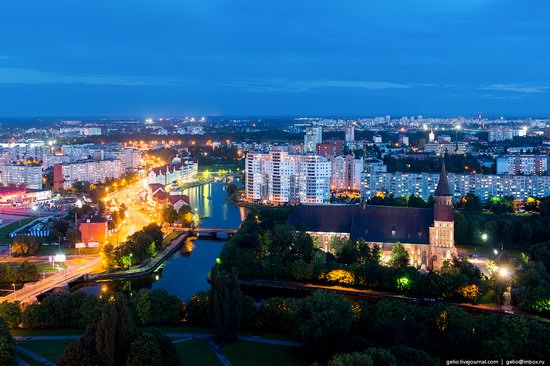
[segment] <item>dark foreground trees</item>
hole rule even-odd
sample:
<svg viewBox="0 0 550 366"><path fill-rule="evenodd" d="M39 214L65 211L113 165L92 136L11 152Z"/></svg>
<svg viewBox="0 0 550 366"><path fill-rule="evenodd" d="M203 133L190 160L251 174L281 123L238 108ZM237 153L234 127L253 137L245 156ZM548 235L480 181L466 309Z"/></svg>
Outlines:
<svg viewBox="0 0 550 366"><path fill-rule="evenodd" d="M154 329L149 329L139 333L134 329L125 298L120 295L114 295L104 306L99 321L95 324L90 325L87 329L85 335L71 344L58 361L58 365L65 366L80 366L95 365L106 366L125 365L138 366L161 365L172 366L179 365L179 357L171 341Z"/></svg>
<svg viewBox="0 0 550 366"><path fill-rule="evenodd" d="M0 365L7 365L14 364L15 358L15 342L9 331L7 326L5 322L0 318Z"/></svg>

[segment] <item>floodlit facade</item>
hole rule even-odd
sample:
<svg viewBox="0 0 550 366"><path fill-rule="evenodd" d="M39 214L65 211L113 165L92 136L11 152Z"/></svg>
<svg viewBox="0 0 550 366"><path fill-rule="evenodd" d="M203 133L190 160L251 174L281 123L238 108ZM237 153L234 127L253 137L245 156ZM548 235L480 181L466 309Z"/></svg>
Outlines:
<svg viewBox="0 0 550 366"><path fill-rule="evenodd" d="M161 184L165 186L175 183L188 183L196 180L198 172L198 163L190 159L188 160L183 160L176 158L171 164L152 169L148 174L147 179L147 184Z"/></svg>

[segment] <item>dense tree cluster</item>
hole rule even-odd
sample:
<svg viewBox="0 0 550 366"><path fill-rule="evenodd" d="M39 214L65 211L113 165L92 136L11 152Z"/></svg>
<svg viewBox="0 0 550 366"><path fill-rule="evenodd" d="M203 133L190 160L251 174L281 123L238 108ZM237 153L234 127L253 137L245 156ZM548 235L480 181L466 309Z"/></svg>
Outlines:
<svg viewBox="0 0 550 366"><path fill-rule="evenodd" d="M372 205L394 206L403 207L430 208L434 206L435 200L433 196L430 196L426 202L420 197L414 194L409 196L396 197L392 194L378 193L369 199L365 203Z"/></svg>
<svg viewBox="0 0 550 366"><path fill-rule="evenodd" d="M15 360L16 348L15 341L10 332L4 320L0 319L0 365L10 365L15 364Z"/></svg>
<svg viewBox="0 0 550 366"><path fill-rule="evenodd" d="M167 205L162 212L162 220L167 223L171 225L179 221L184 227L188 227L192 224L193 220L192 211L190 205L183 205L179 210L179 211L175 209L173 205Z"/></svg>
<svg viewBox="0 0 550 366"><path fill-rule="evenodd" d="M163 249L163 234L159 225L153 223L145 227L141 230L133 234L123 243L114 248L111 244L104 244L103 251L109 268L117 267L123 269L127 269L134 265L140 263L149 258L154 257L157 253Z"/></svg>
<svg viewBox="0 0 550 366"><path fill-rule="evenodd" d="M333 284L406 293L410 295L454 298L458 300L475 302L487 289L480 271L465 260L450 262L445 271L425 274L419 272L417 268L409 267L409 259L406 250L398 242L394 247L388 266L380 264L380 247L371 247L363 240L356 241L334 238L331 243L333 254L317 249L311 237L303 230L296 230L290 226L282 223L284 215L276 211L265 210L261 212L251 212L239 231L225 246L221 255L221 265L228 272L235 266L242 277L261 277L315 282L322 284ZM473 286L478 291L464 291L469 286ZM274 218L273 213L281 217ZM475 293L480 296L471 296Z"/></svg>
<svg viewBox="0 0 550 366"><path fill-rule="evenodd" d="M137 332L134 327L125 296L113 295L108 302L104 304L97 322L91 324L87 329L85 335L68 346L64 353L58 361L58 365L66 366L97 365L105 366L126 365L132 366L145 365L164 365L171 366L179 365L179 356L171 340L154 329L149 329L142 332Z"/></svg>
<svg viewBox="0 0 550 366"><path fill-rule="evenodd" d="M11 246L11 252L13 256L31 256L36 255L39 249L39 244L38 240L34 237L25 235L16 235Z"/></svg>
<svg viewBox="0 0 550 366"><path fill-rule="evenodd" d="M37 268L35 264L24 261L20 265L16 266L9 263L2 263L0 266L0 284L7 284L18 283L33 282L38 280L39 276Z"/></svg>

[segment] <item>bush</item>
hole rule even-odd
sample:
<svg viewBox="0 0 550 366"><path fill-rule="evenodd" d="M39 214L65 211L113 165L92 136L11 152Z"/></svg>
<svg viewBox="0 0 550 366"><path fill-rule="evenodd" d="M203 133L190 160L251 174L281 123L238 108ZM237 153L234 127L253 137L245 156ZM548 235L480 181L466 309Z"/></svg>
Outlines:
<svg viewBox="0 0 550 366"><path fill-rule="evenodd" d="M16 350L15 341L11 335L5 321L0 319L0 365L9 365L14 364L15 360L15 352Z"/></svg>
<svg viewBox="0 0 550 366"><path fill-rule="evenodd" d="M24 235L17 235L14 239L13 243L11 247L12 255L17 256L27 256L36 255L39 248L39 244L36 238L30 236Z"/></svg>

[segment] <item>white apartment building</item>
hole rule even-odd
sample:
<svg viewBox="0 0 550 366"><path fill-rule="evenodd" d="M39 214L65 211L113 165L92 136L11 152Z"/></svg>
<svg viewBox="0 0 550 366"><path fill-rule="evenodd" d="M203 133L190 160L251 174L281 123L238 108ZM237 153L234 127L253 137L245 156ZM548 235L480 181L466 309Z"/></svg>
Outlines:
<svg viewBox="0 0 550 366"><path fill-rule="evenodd" d="M473 193L485 202L492 196L513 196L517 199L525 199L529 197L542 197L550 195L550 176L526 175L511 175L457 174L449 173L448 178L450 189L455 201L469 193ZM361 178L361 199L369 199L378 192L385 192L396 197L402 197L414 194L419 196L426 200L434 194L439 180L439 173L368 173L364 172Z"/></svg>
<svg viewBox="0 0 550 366"><path fill-rule="evenodd" d="M361 174L363 171L363 158L355 159L353 155L349 155L345 156L341 155L331 159L332 166L331 167L331 190L336 191L347 191L351 190L356 191L360 191Z"/></svg>
<svg viewBox="0 0 550 366"><path fill-rule="evenodd" d="M267 153L249 152L246 157L245 173L246 185L246 200L251 201L264 201L274 204L297 203L318 203L327 202L330 198L330 184L331 164L329 160L322 156L314 154L296 155L283 151L272 151Z"/></svg>
<svg viewBox="0 0 550 366"><path fill-rule="evenodd" d="M42 189L42 167L33 165L6 165L2 167L2 184L5 186L12 186L23 187L33 189Z"/></svg>
<svg viewBox="0 0 550 366"><path fill-rule="evenodd" d="M330 199L330 189L331 163L324 157L314 154L307 154L299 158L299 191L298 191L300 203L319 203L328 202Z"/></svg>
<svg viewBox="0 0 550 366"><path fill-rule="evenodd" d="M322 129L321 125L316 127L308 127L305 132L304 139L304 153L315 153L317 144L322 143Z"/></svg>
<svg viewBox="0 0 550 366"><path fill-rule="evenodd" d="M67 189L77 182L102 183L109 179L118 178L123 174L123 166L121 161L116 159L105 159L103 160L86 160L75 162L60 164L54 166L54 188L58 189L62 188Z"/></svg>
<svg viewBox="0 0 550 366"><path fill-rule="evenodd" d="M497 174L526 175L545 175L548 171L548 164L549 156L545 155L505 155L497 157L496 161L496 170Z"/></svg>

